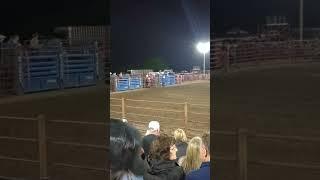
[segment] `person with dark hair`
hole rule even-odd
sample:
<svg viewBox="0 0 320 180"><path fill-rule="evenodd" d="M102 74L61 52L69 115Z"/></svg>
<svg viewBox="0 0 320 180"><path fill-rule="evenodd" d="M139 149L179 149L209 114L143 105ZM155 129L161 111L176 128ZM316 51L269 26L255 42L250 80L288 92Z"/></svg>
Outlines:
<svg viewBox="0 0 320 180"><path fill-rule="evenodd" d="M143 180L143 175L145 171L145 162L142 158L143 151L141 145L141 136L138 130L127 123L123 122L120 120L110 119L110 151L109 155L110 159L110 174L111 180Z"/></svg>
<svg viewBox="0 0 320 180"><path fill-rule="evenodd" d="M201 163L200 169L195 170L186 175L186 180L210 180L210 133L206 133L201 137L203 146L201 149L200 154L202 161L202 165Z"/></svg>
<svg viewBox="0 0 320 180"><path fill-rule="evenodd" d="M144 180L183 180L184 178L184 174L183 170L176 162L176 155L177 149L175 145L175 141L174 138L169 136L165 134L161 134L157 139L152 142L148 159L148 164L149 162L150 169L147 170L144 176Z"/></svg>
<svg viewBox="0 0 320 180"><path fill-rule="evenodd" d="M188 142L187 137L184 131L184 130L179 128L174 131L174 137L176 141L176 146L178 150L177 153L177 160L179 161L180 158L186 155L186 150L188 146Z"/></svg>

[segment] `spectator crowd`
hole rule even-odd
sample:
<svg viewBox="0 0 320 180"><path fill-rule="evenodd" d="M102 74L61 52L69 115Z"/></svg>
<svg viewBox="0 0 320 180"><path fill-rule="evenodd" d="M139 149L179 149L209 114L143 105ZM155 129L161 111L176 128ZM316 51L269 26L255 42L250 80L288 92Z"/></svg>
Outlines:
<svg viewBox="0 0 320 180"><path fill-rule="evenodd" d="M110 128L110 179L113 180L210 180L210 132L204 134L200 137L196 136L189 140L187 138L186 134L183 129L176 129L171 135L160 132L160 125L158 121L150 121L148 127L144 136L142 137L140 133L136 128L129 124L127 120L122 120L111 119Z"/></svg>

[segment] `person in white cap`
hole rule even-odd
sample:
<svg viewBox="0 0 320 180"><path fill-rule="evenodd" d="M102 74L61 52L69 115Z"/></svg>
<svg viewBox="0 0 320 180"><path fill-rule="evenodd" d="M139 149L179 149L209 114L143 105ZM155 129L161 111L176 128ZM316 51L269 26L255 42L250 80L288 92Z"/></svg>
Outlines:
<svg viewBox="0 0 320 180"><path fill-rule="evenodd" d="M148 127L146 134L146 135L153 134L159 136L160 134L160 125L158 121L150 121Z"/></svg>
<svg viewBox="0 0 320 180"><path fill-rule="evenodd" d="M160 134L160 125L158 121L150 121L148 127L147 131L145 135L142 140L142 146L144 150L145 156L147 159L149 154L150 148L150 147L152 143L155 139L157 139Z"/></svg>

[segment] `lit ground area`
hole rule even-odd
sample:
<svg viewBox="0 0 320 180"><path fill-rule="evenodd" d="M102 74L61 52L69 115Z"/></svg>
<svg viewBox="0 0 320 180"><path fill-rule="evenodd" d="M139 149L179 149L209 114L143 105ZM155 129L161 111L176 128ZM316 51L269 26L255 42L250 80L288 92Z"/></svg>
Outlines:
<svg viewBox="0 0 320 180"><path fill-rule="evenodd" d="M178 128L185 128L185 120L187 120L188 132L189 135L199 135L209 129L210 103L210 85L209 81L195 81L195 82L169 87L145 89L120 93L115 93L111 94L111 99L110 103L111 107L111 117L116 118L122 118L121 98L125 98L125 118L131 123L132 123L143 132L144 132L147 127L148 122L151 120L156 120L160 121L162 130L168 133L172 132L173 129ZM185 115L185 107L187 107L187 115Z"/></svg>
<svg viewBox="0 0 320 180"><path fill-rule="evenodd" d="M320 64L300 64L298 65L287 65L279 67L257 68L242 70L224 75L217 75L214 80L214 90L215 110L213 123L216 130L235 130L238 128L247 128L251 132L265 133L278 135L303 136L300 140L273 138L257 137L253 135L248 140L248 180L261 179L272 179L276 180L285 179L295 180L302 179L320 179L320 174L318 169L307 167L309 166L294 166L288 167L283 164L289 163L293 164L320 165L318 150L320 149L319 142L314 140L309 141L302 139L308 137L320 137L319 129L320 125L319 117L320 117ZM213 137L214 145L215 149L214 156L237 158L237 136L232 136L218 135ZM216 166L214 171L218 179L235 179L238 172L237 165L237 161L233 161L217 160ZM254 163L257 161L269 161L278 162L277 165L258 163Z"/></svg>
<svg viewBox="0 0 320 180"><path fill-rule="evenodd" d="M220 129L225 127L229 128L232 127L237 128L241 127L257 129L257 128L274 130L277 129L296 129L303 130L304 128L308 129L309 134L312 129L316 130L320 128L319 118L320 96L320 64L310 64L302 65L296 65L255 69L247 70L231 73L227 75L219 75L215 77L214 85L215 107L216 105L215 122L216 128Z"/></svg>

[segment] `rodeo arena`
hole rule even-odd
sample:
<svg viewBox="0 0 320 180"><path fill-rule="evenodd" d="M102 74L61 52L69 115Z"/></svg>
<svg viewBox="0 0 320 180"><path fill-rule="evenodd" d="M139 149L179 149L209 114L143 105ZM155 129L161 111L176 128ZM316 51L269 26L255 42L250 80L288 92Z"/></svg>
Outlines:
<svg viewBox="0 0 320 180"><path fill-rule="evenodd" d="M110 55L110 26L73 26L71 27L59 27L55 29L53 34L63 34L56 37L35 33L31 36L24 37L25 41L18 35L1 35L0 48L0 158L0 179L10 180L23 179L49 179L66 180L75 179L79 180L96 179L105 179L107 152L106 141L107 137L106 128L106 102L102 100L106 95L105 85L105 67Z"/></svg>
<svg viewBox="0 0 320 180"><path fill-rule="evenodd" d="M111 117L110 142L111 146L110 155L114 157L111 161L111 172L113 165L120 161L129 162L130 154L119 153L119 149L126 153L126 146L121 146L121 141L127 138L128 143L132 143L131 138L137 138L130 133L130 130L140 132L142 136L141 141L144 156L145 164L140 166L130 167L128 169L135 173L134 177L148 180L157 179L185 179L185 176L192 176L191 170L199 169L202 165L204 169L199 178L206 180L210 180L210 168L209 164L210 156L209 152L210 147L210 71L203 72L198 66L194 66L190 71L175 72L172 70L163 70L155 73L152 69L130 70L126 73L115 74L110 72L110 113ZM199 152L201 147L205 147L207 153L205 157L196 155L193 156L191 152ZM121 127L127 127L128 123L129 130L123 130L123 135L116 131ZM116 176L119 170L115 168L111 175L112 179L117 179ZM135 170L137 167L145 172L140 173ZM131 177L134 175L125 173L124 177ZM161 153L157 157L157 151ZM168 158L166 154L171 154Z"/></svg>
<svg viewBox="0 0 320 180"><path fill-rule="evenodd" d="M196 65L190 72L176 73L172 70L165 70L158 72L153 72L153 70L129 70L129 73L119 73L121 74L110 73L110 85L111 89L110 108L111 118L124 119L133 124L142 132L144 132L150 120L155 119L160 122L163 128L161 129L167 133L178 127L183 127L189 137L196 135L209 129L210 107L209 99L210 95L209 84L210 74L207 70L206 74L200 73L200 68Z"/></svg>
<svg viewBox="0 0 320 180"><path fill-rule="evenodd" d="M288 24L285 17L266 17L266 24L258 26L257 34L255 34L236 28L224 34L216 34L211 40L211 51L210 58L212 73L214 80L214 105L216 109L213 121L213 139L214 145L213 160L216 165L214 172L216 179L232 180L236 179L245 180L253 180L288 179L292 180L305 179L320 179L320 163L316 149L320 149L319 114L316 106L319 106L320 58L320 33L319 28L304 28L303 39L298 28L293 27Z"/></svg>

